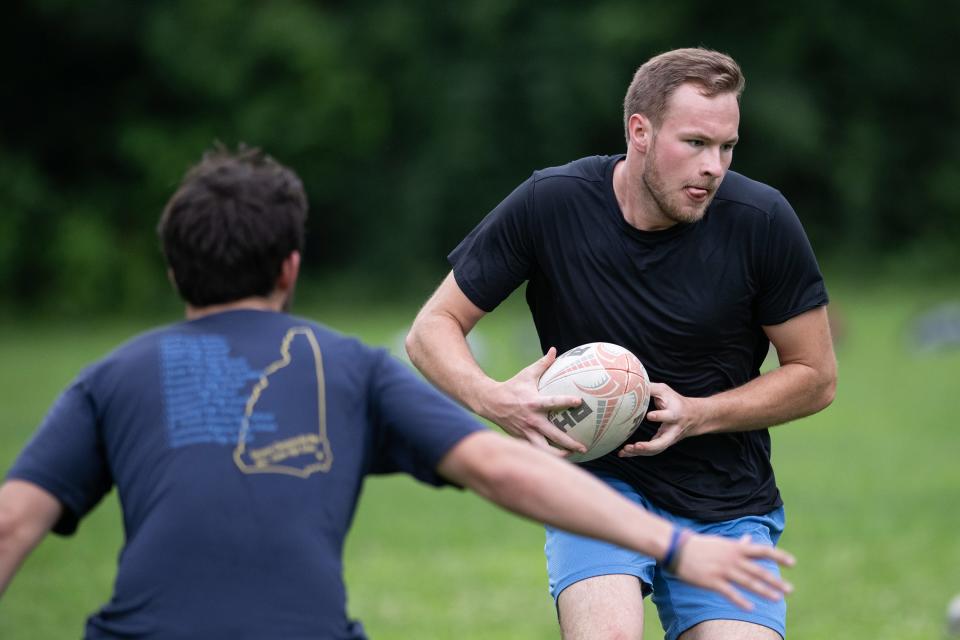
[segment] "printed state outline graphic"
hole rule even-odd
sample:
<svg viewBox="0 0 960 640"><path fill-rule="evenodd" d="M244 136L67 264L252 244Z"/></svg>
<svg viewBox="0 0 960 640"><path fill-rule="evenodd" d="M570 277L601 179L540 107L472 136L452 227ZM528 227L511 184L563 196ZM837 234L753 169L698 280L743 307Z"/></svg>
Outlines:
<svg viewBox="0 0 960 640"><path fill-rule="evenodd" d="M326 431L325 385L322 354L315 336L309 327L293 327L287 331L280 348L281 358L268 366L263 372L247 400L242 422L233 456L236 466L244 473L279 473L305 478L317 472L328 472L332 465L333 455ZM268 445L247 451L246 437L250 427L250 419L263 391L270 386L269 377L292 362L290 347L293 340L298 335L305 337L313 354L317 383L317 403L318 427L316 432L308 432L272 442ZM313 454L317 461L302 467L279 464L267 459L297 457ZM263 460L262 464L252 464L244 458L245 454Z"/></svg>

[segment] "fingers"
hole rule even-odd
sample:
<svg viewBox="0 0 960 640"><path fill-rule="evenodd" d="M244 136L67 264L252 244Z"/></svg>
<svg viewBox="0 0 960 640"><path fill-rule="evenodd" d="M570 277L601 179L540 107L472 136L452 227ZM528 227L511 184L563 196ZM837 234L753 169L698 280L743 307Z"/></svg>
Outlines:
<svg viewBox="0 0 960 640"><path fill-rule="evenodd" d="M543 374L553 363L556 359L556 351L555 347L550 347L545 355L527 367L527 370L538 380Z"/></svg>
<svg viewBox="0 0 960 640"><path fill-rule="evenodd" d="M542 432L540 435L551 442L555 445L561 447L569 452L586 452L587 448L584 444L576 440L551 424L551 428Z"/></svg>
<svg viewBox="0 0 960 640"><path fill-rule="evenodd" d="M778 579L767 571L751 563L738 570L733 572L730 577L731 581L743 588L768 600L776 601L782 598L784 594L788 592L786 583Z"/></svg>
<svg viewBox="0 0 960 640"><path fill-rule="evenodd" d="M795 565L796 561L795 557L789 553L769 546L755 544L751 544L746 551L747 555L751 558L756 559L764 558L772 560L782 566L791 567Z"/></svg>
<svg viewBox="0 0 960 640"><path fill-rule="evenodd" d="M668 447L652 440L647 442L641 442L626 444L618 453L619 457L652 456L660 453Z"/></svg>
<svg viewBox="0 0 960 640"><path fill-rule="evenodd" d="M618 454L621 457L646 456L650 456L658 454L674 444L679 438L681 432L677 428L664 426L661 427L651 440L632 443L625 445Z"/></svg>
<svg viewBox="0 0 960 640"><path fill-rule="evenodd" d="M647 421L658 423L668 423L673 422L677 419L675 413L669 410L663 409L657 409L659 410L648 411L645 417Z"/></svg>
<svg viewBox="0 0 960 640"><path fill-rule="evenodd" d="M651 382L649 386L650 395L654 398L662 398L674 392L670 386L664 383Z"/></svg>
<svg viewBox="0 0 960 640"><path fill-rule="evenodd" d="M738 589L743 589L771 601L777 601L793 591L792 585L762 567L750 559L729 570L724 579L718 584L714 586L715 590L723 595L739 607L745 610L751 610L753 605Z"/></svg>
<svg viewBox="0 0 960 640"><path fill-rule="evenodd" d="M546 452L555 457L563 458L569 455L570 451L553 446L542 434L534 431L526 431L523 435L528 442L536 448Z"/></svg>
<svg viewBox="0 0 960 640"><path fill-rule="evenodd" d="M586 446L576 440L554 425L548 418L548 413L580 406L583 401L580 397L567 395L559 396L540 395L538 391L538 383L541 376L555 361L557 356L556 349L551 347L544 356L531 364L518 374L501 385L502 390L500 404L501 410L493 413L502 419L493 419L512 435L524 438L537 447L556 455L564 456L572 452L586 452Z"/></svg>
<svg viewBox="0 0 960 640"><path fill-rule="evenodd" d="M788 565L793 562L793 557L766 544L751 542L750 536L746 535L737 540L722 539L711 536L695 535L689 538L682 551L678 569L680 577L690 582L713 590L721 594L739 607L747 610L751 609L750 594L776 602L794 590L792 585L756 560L761 559L779 560Z"/></svg>
<svg viewBox="0 0 960 640"><path fill-rule="evenodd" d="M520 425L507 432L516 437L522 437L531 443L552 453L557 453L559 447L560 455L566 455L571 452L586 452L586 446L557 427L542 414L529 415Z"/></svg>
<svg viewBox="0 0 960 640"><path fill-rule="evenodd" d="M538 409L545 412L556 411L580 406L584 400L577 396L541 396L539 400Z"/></svg>
<svg viewBox="0 0 960 640"><path fill-rule="evenodd" d="M743 565L741 576L743 580L742 584L747 588L762 596L772 600L777 600L786 594L792 593L793 585L760 565L753 561L748 561Z"/></svg>
<svg viewBox="0 0 960 640"><path fill-rule="evenodd" d="M751 611L753 608L753 604L734 587L727 583L722 583L714 589L744 611Z"/></svg>
<svg viewBox="0 0 960 640"><path fill-rule="evenodd" d="M745 553L750 557L755 559L764 558L773 560L781 565L791 567L796 563L795 557L791 554L783 550L764 544L752 543L751 535L748 533L743 535L739 538L739 542Z"/></svg>

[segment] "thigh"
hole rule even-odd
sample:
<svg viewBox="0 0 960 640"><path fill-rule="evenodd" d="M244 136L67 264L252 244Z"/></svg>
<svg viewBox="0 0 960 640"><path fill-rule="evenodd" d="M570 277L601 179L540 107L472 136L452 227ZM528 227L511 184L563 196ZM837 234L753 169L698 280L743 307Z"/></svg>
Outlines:
<svg viewBox="0 0 960 640"><path fill-rule="evenodd" d="M607 543L547 527L545 549L551 594L556 601L563 637L567 640L608 639L641 640L643 628L643 599L653 581L655 558ZM622 482L600 477L610 486L637 504L647 507L644 500Z"/></svg>
<svg viewBox="0 0 960 640"><path fill-rule="evenodd" d="M636 577L628 575L604 575L581 580L571 585L560 594L557 605L563 640L643 640L643 594L640 581Z"/></svg>
<svg viewBox="0 0 960 640"><path fill-rule="evenodd" d="M754 605L750 611L742 610L724 597L714 592L682 582L674 575L657 567L653 583L653 598L668 640L699 638L779 638L785 634L786 604L784 600L770 601L744 590L739 591ZM678 518L678 524L706 533L734 538L749 534L754 542L773 546L783 530L783 513L781 508L768 514L746 517L718 523L699 523ZM772 573L779 574L779 567L771 560L762 560L758 563ZM733 630L728 634L720 632L732 626Z"/></svg>
<svg viewBox="0 0 960 640"><path fill-rule="evenodd" d="M709 620L696 625L680 635L679 640L782 640L781 636L777 631L765 626L737 620Z"/></svg>
<svg viewBox="0 0 960 640"><path fill-rule="evenodd" d="M577 582L598 576L611 575L623 575L634 576L640 580L644 594L649 593L653 580L656 559L649 556L598 540L577 535L547 526L545 547L550 593L556 601L564 590ZM631 501L647 510L651 509L649 503L627 484L615 479L597 476L613 489Z"/></svg>

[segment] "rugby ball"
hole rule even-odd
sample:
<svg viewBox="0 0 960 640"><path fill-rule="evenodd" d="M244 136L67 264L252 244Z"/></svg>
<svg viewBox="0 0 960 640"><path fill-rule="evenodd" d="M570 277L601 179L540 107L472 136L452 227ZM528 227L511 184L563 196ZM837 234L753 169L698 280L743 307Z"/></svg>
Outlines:
<svg viewBox="0 0 960 640"><path fill-rule="evenodd" d="M641 423L649 404L649 381L644 365L628 350L612 343L596 342L579 346L560 355L541 377L537 386L543 395L572 395L581 397L583 401L579 407L550 412L547 417L554 425L587 447L586 453L572 453L566 458L572 462L584 462L598 458L620 447Z"/></svg>

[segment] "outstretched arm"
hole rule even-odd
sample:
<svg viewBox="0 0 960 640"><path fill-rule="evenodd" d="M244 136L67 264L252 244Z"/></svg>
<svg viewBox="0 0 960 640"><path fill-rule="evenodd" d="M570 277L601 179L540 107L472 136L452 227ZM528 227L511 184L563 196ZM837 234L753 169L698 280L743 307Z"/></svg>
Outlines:
<svg viewBox="0 0 960 640"><path fill-rule="evenodd" d="M475 491L485 498L515 513L579 534L604 540L664 560L673 536L673 524L638 507L589 474L570 464L491 432L477 432L463 439L441 460L439 471L447 478ZM766 557L789 567L794 561L789 554L765 545L694 534L682 538L678 559L673 565L678 576L691 583L719 592L743 608L749 608L749 602L736 591L735 586L743 587L769 599L778 599L793 589L788 583L763 569L752 560Z"/></svg>
<svg viewBox="0 0 960 640"><path fill-rule="evenodd" d="M31 552L58 520L61 514L62 507L59 501L46 491L31 483L15 479L5 482L0 488L0 596L2 594L25 558Z"/></svg>
<svg viewBox="0 0 960 640"><path fill-rule="evenodd" d="M711 433L762 429L806 416L821 410L831 403L836 392L837 368L828 322L826 307L817 307L778 325L763 327L777 351L780 366L737 388L706 398L683 397L664 383L651 383L651 393L654 409L647 413L648 420L661 423L661 427L650 441L626 445L620 452L620 456L655 455L684 438Z"/></svg>
<svg viewBox="0 0 960 640"><path fill-rule="evenodd" d="M460 288L451 272L417 315L406 340L406 348L412 362L431 382L476 413L499 425L510 435L527 440L542 449L557 452L549 443L574 451L584 451L585 447L553 425L546 417L548 411L578 406L582 399L572 396L542 396L536 387L539 378L555 359L555 350L551 349L546 356L529 366L507 381L499 382L492 379L481 369L469 349L466 336L486 313L470 301Z"/></svg>

